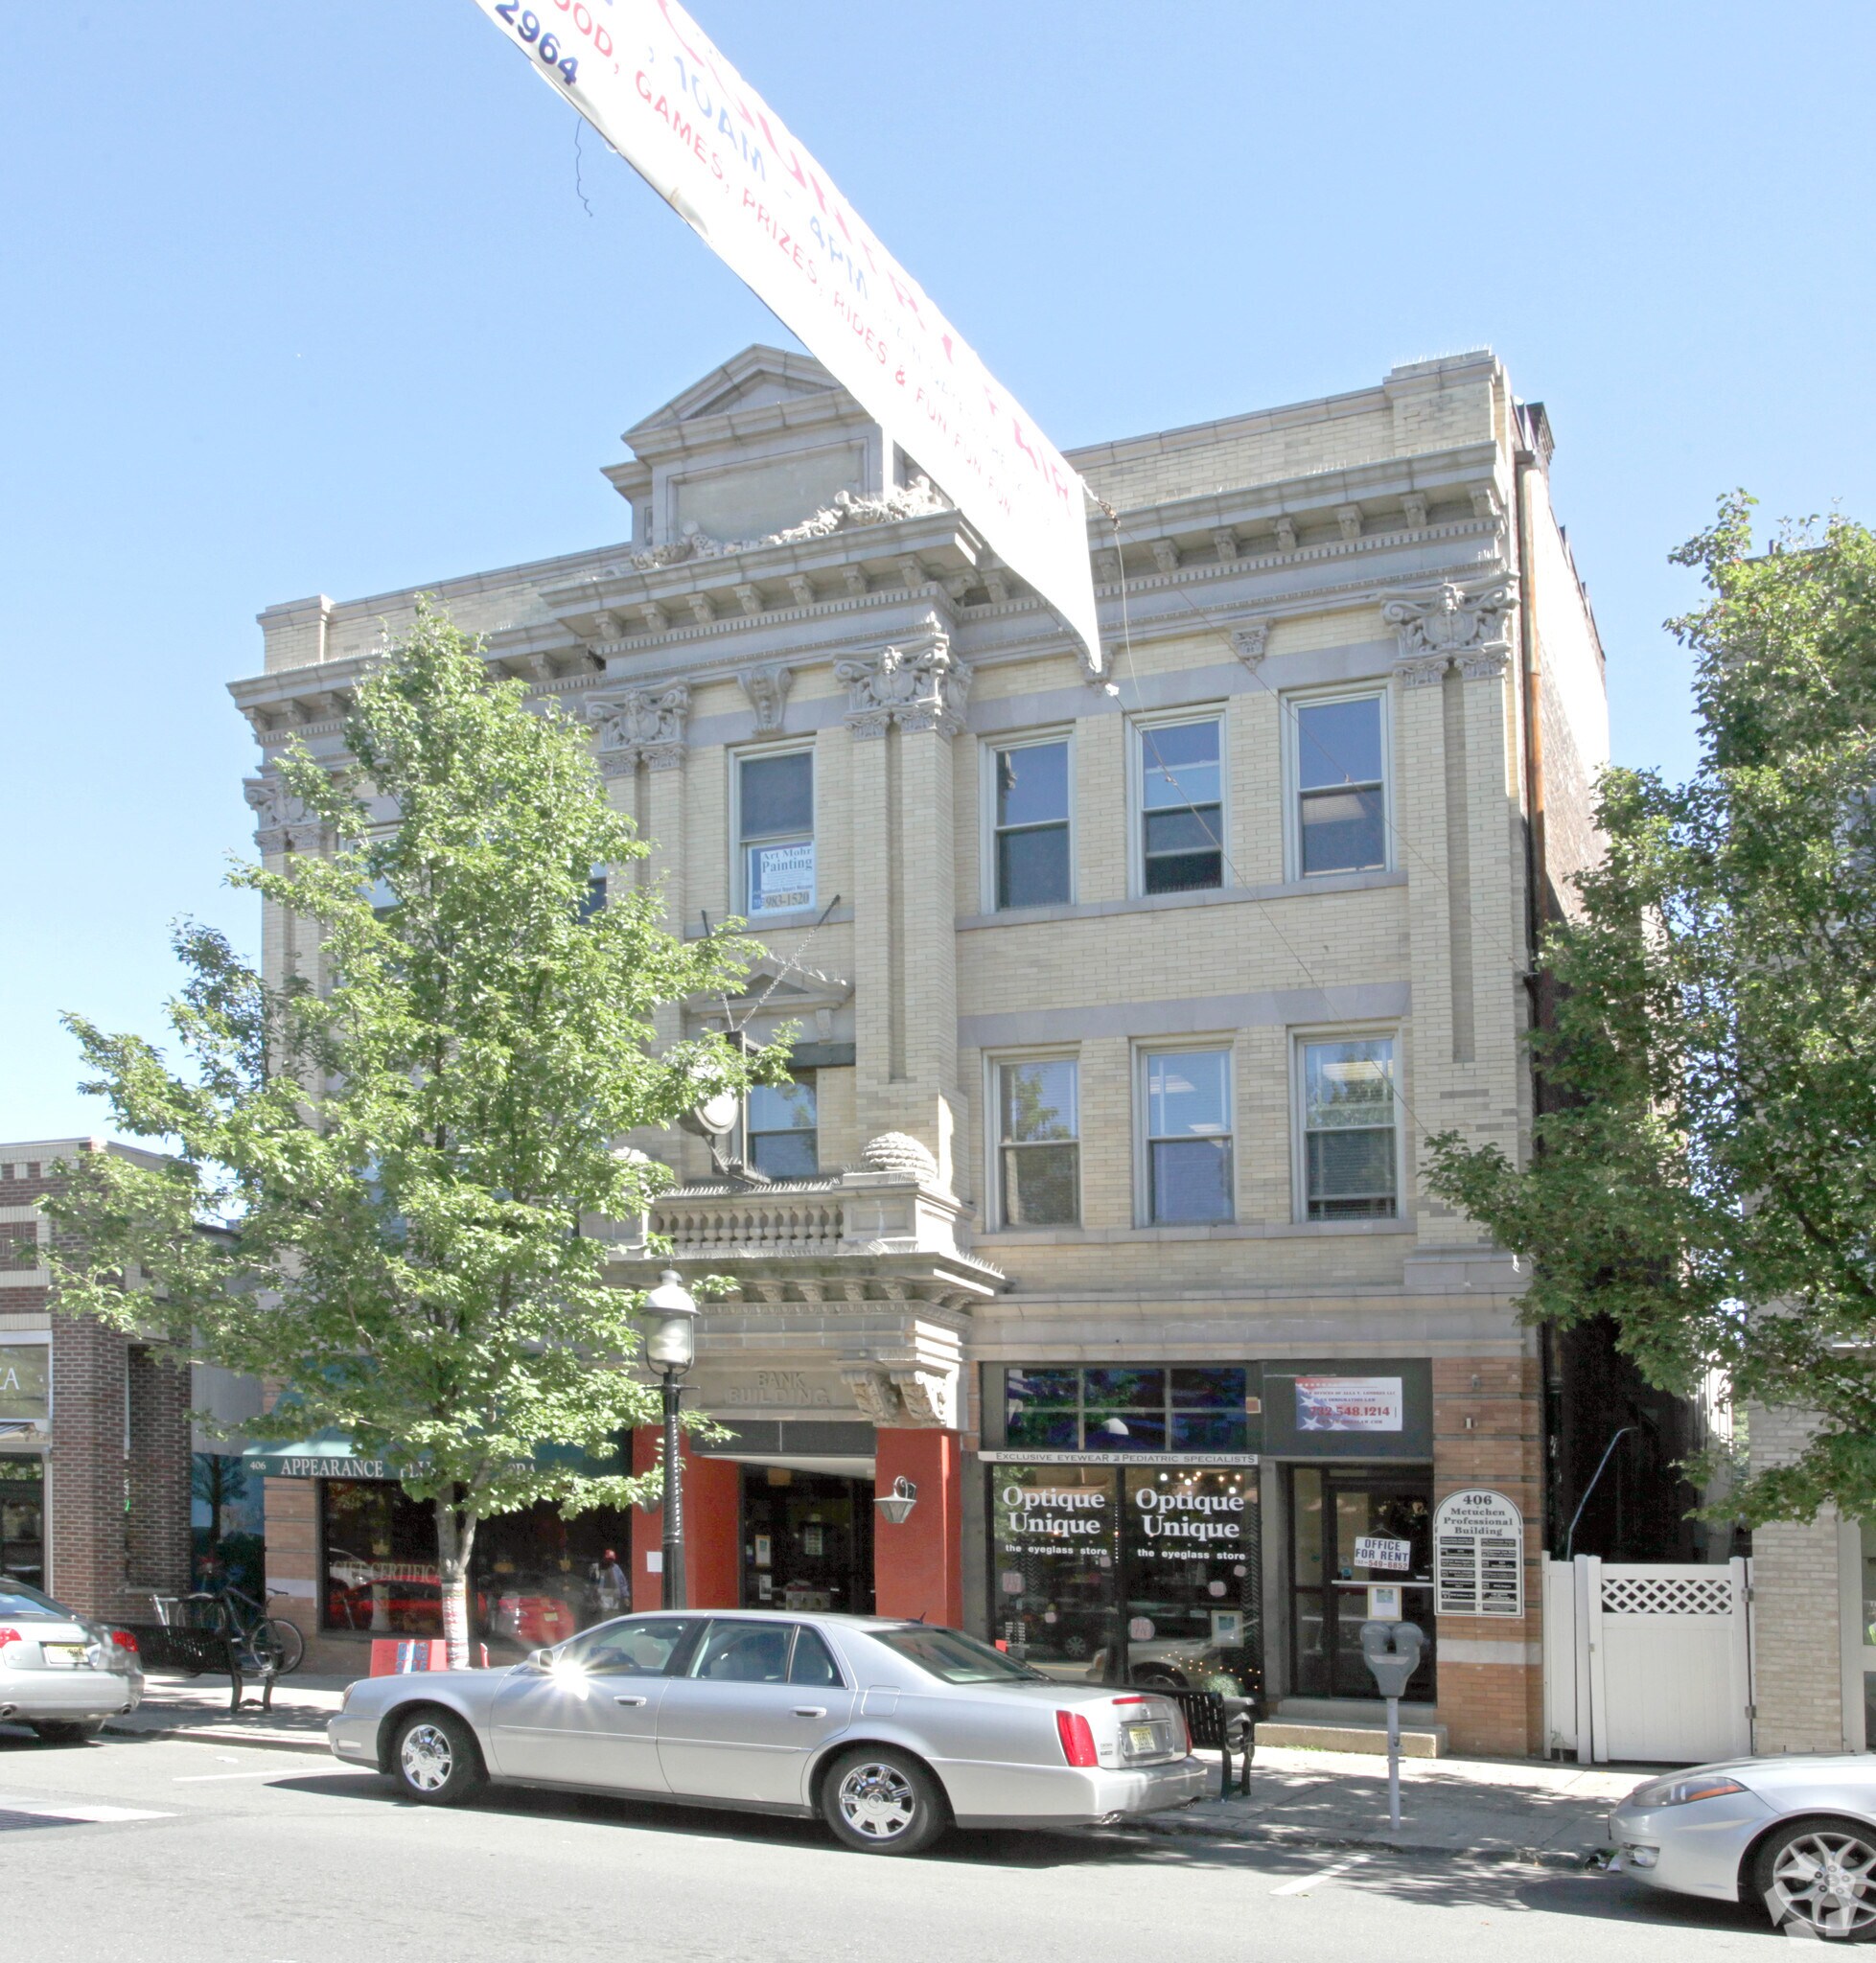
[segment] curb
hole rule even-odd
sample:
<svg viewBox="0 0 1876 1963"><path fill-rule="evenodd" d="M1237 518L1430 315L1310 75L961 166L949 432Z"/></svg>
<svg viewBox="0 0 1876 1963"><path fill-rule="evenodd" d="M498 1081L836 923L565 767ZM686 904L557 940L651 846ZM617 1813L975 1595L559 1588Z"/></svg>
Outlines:
<svg viewBox="0 0 1876 1963"><path fill-rule="evenodd" d="M197 1742L223 1746L237 1744L250 1747L331 1756L329 1746L324 1739L276 1732L257 1733L229 1726L144 1726L106 1722L104 1728L108 1737Z"/></svg>
<svg viewBox="0 0 1876 1963"><path fill-rule="evenodd" d="M1133 1836L1203 1838L1229 1844L1252 1842L1275 1847L1368 1852L1536 1867L1581 1873L1600 1866L1600 1851L1526 1848L1507 1846L1457 1846L1271 1825L1233 1826L1200 1817L1162 1815L1144 1817L1122 1828L1103 1830L1121 1838Z"/></svg>

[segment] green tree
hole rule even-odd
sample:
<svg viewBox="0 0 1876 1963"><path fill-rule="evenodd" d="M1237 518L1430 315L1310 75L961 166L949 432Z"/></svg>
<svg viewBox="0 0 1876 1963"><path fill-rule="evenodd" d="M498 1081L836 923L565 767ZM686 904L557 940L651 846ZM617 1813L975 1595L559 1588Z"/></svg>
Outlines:
<svg viewBox="0 0 1876 1963"><path fill-rule="evenodd" d="M1755 557L1747 497L1723 500L1716 524L1675 555L1702 572L1709 603L1671 627L1695 655L1702 760L1684 785L1643 771L1610 770L1599 788L1607 859L1579 880L1581 912L1550 935L1545 955L1558 985L1554 1028L1537 1040L1550 1097L1526 1167L1448 1134L1429 1142L1429 1186L1534 1262L1528 1311L1564 1324L1605 1312L1651 1382L1686 1393L1714 1372L1732 1399L1816 1411L1818 1430L1794 1464L1757 1469L1725 1502L1750 1522L1809 1518L1827 1502L1858 1515L1876 1509L1876 539L1844 520L1792 529Z"/></svg>
<svg viewBox="0 0 1876 1963"><path fill-rule="evenodd" d="M286 789L323 825L335 849L231 875L302 925L309 970L271 987L211 929L185 924L175 937L188 981L168 1014L188 1066L179 1074L147 1042L67 1018L121 1128L174 1149L158 1168L91 1154L66 1197L46 1204L61 1230L55 1277L64 1305L131 1328L159 1313L211 1360L286 1384L270 1414L243 1429L274 1441L341 1426L363 1453L393 1457L411 1496L433 1503L451 1663L469 1655L465 1578L478 1521L549 1498L570 1511L648 1497L657 1481L536 1464L540 1443L610 1452L622 1429L652 1420L656 1397L629 1374L638 1297L605 1285L603 1245L582 1224L638 1215L668 1174L614 1144L632 1127L666 1124L711 1094L781 1073L778 1050L742 1057L713 1034L653 1051L652 1011L739 978L749 946L719 935L687 945L660 927L657 890L614 882L596 913L589 903L591 868L639 859L647 849L607 803L582 727L489 673L475 644L426 607L408 638L359 682L345 728L348 767L335 774L297 748L279 766ZM228 1223L232 1236L197 1233L205 1217Z"/></svg>

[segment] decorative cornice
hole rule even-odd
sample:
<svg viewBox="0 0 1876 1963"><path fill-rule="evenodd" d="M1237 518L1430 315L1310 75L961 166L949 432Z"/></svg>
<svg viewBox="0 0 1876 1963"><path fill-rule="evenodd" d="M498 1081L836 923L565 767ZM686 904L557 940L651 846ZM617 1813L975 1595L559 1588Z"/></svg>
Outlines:
<svg viewBox="0 0 1876 1963"><path fill-rule="evenodd" d="M771 663L760 667L738 670L736 680L755 711L757 733L769 733L780 730L795 673L794 668L780 663Z"/></svg>
<svg viewBox="0 0 1876 1963"><path fill-rule="evenodd" d="M597 730L599 764L604 776L627 774L642 762L653 771L680 767L685 755L684 729L691 698L690 686L678 682L661 690L631 689L620 694L588 697L584 711Z"/></svg>
<svg viewBox="0 0 1876 1963"><path fill-rule="evenodd" d="M937 612L926 615L921 635L904 645L889 647L872 659L840 661L835 666L835 678L847 686L850 699L845 722L857 738L880 736L894 722L907 733L932 732L948 737L961 729L972 671L950 654L950 637Z"/></svg>

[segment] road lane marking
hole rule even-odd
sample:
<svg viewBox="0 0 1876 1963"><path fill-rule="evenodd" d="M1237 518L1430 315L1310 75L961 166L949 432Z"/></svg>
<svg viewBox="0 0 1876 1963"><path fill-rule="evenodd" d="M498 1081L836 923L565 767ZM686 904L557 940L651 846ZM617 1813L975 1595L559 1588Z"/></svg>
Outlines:
<svg viewBox="0 0 1876 1963"><path fill-rule="evenodd" d="M91 1824L104 1824L174 1816L166 1812L85 1803L60 1803L0 1795L0 1813L12 1813L61 1822Z"/></svg>
<svg viewBox="0 0 1876 1963"><path fill-rule="evenodd" d="M1273 1896L1289 1896L1300 1895L1359 1863L1363 1857L1358 1856L1333 1863L1280 1885L1271 1891Z"/></svg>

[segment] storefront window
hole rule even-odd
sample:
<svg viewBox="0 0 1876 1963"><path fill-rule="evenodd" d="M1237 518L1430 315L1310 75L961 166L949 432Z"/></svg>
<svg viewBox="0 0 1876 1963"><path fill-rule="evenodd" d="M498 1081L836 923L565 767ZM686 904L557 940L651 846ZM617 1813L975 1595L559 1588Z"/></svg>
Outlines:
<svg viewBox="0 0 1876 1963"><path fill-rule="evenodd" d="M265 1589L264 1477L243 1465L239 1453L193 1453L191 1470L192 1552L197 1587L215 1589L225 1582L259 1600Z"/></svg>
<svg viewBox="0 0 1876 1963"><path fill-rule="evenodd" d="M1292 1676L1298 1695L1365 1698L1378 1696L1360 1652L1359 1630L1366 1618L1368 1583L1401 1583L1404 1616L1419 1625L1425 1640L1423 1662L1405 1693L1410 1699L1430 1701L1434 1697L1436 1630L1431 1589L1424 1585L1431 1574L1431 1471L1367 1466L1315 1467L1298 1466L1289 1469ZM1407 1547L1406 1567L1370 1565L1356 1559L1363 1542L1378 1539Z"/></svg>
<svg viewBox="0 0 1876 1963"><path fill-rule="evenodd" d="M990 1467L993 1627L999 1644L1018 1660L1059 1679L1240 1691L1261 1690L1260 1542L1256 1473L1249 1467L999 1465Z"/></svg>
<svg viewBox="0 0 1876 1963"><path fill-rule="evenodd" d="M1179 1452L1246 1452L1249 1448L1247 1373L1242 1367L1127 1368L1008 1370L1005 1376L1007 1435L1009 1445L1036 1450L1079 1450L1120 1454Z"/></svg>
<svg viewBox="0 0 1876 1963"><path fill-rule="evenodd" d="M45 1463L39 1456L0 1455L0 1571L43 1589L46 1583L44 1538L45 1498Z"/></svg>
<svg viewBox="0 0 1876 1963"><path fill-rule="evenodd" d="M630 1607L629 1589L619 1587L627 1564L628 1516L603 1507L566 1519L545 1503L480 1523L471 1561L470 1618L476 1638L514 1651L547 1646ZM414 1501L394 1481L321 1481L323 1562L322 1627L379 1635L439 1636L443 1633L434 1517L430 1503Z"/></svg>

